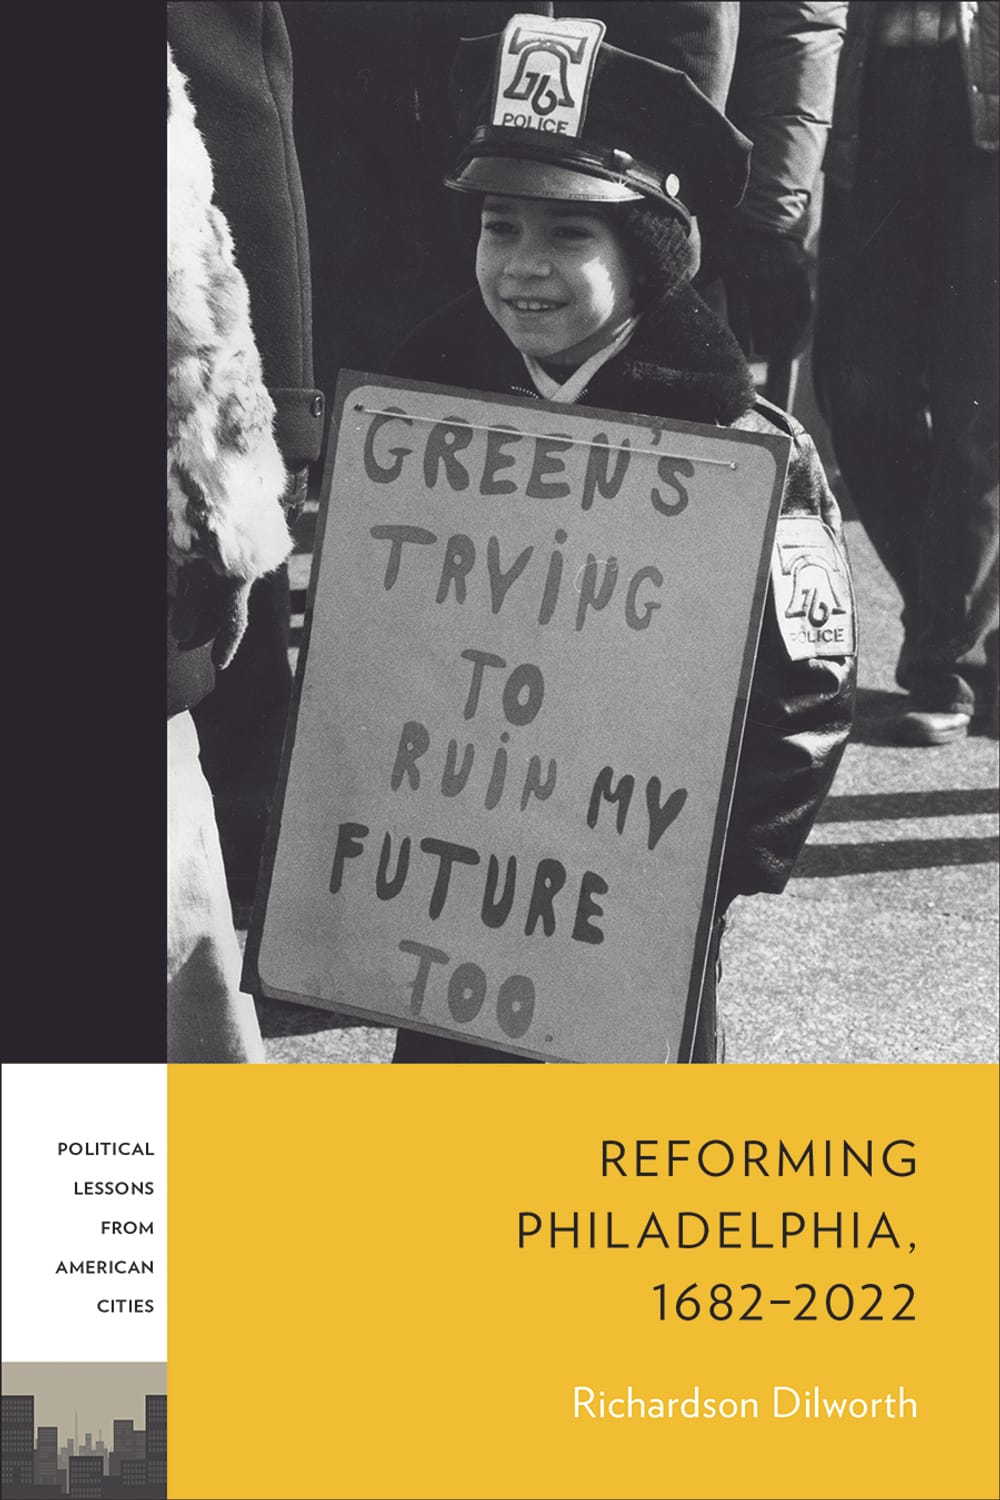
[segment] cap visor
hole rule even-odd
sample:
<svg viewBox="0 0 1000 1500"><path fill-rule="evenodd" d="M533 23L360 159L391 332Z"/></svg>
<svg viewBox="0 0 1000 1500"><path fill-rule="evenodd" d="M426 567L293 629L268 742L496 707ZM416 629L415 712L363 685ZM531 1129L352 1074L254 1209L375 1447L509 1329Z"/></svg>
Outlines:
<svg viewBox="0 0 1000 1500"><path fill-rule="evenodd" d="M444 177L445 186L459 191L496 194L501 196L603 203L616 203L639 200L643 194L619 181L609 180L547 162L496 156L474 157L457 175Z"/></svg>

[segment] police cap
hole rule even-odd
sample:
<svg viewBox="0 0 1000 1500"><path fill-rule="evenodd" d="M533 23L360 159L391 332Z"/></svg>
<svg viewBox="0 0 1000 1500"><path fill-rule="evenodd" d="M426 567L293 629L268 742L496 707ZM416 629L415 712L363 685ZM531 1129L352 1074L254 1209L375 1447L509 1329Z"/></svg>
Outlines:
<svg viewBox="0 0 1000 1500"><path fill-rule="evenodd" d="M746 187L751 144L681 71L603 43L604 24L595 20L554 18L515 14L502 34L461 40L451 72L450 98L464 146L446 185L459 191L522 197L613 203L649 198L666 204L684 220L737 205Z"/></svg>

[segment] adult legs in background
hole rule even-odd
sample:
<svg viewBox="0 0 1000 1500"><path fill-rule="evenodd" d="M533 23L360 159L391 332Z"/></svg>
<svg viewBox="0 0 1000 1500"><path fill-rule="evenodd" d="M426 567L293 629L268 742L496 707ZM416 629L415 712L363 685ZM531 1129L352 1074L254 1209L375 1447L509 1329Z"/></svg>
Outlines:
<svg viewBox="0 0 1000 1500"><path fill-rule="evenodd" d="M827 183L820 248L819 304L814 359L816 389L841 469L862 523L902 596L904 641L896 679L911 695L912 709L939 714L970 714L996 690L987 679L997 640L997 452L992 430L995 414L997 159L972 147L957 51L951 46L937 49L879 49L870 58L857 182L851 194Z"/></svg>
<svg viewBox="0 0 1000 1500"><path fill-rule="evenodd" d="M167 721L168 779L168 1060L172 1062L264 1062L264 1051L252 998L240 992L241 955L233 926L211 793L201 768L197 733L191 714L183 711Z"/></svg>
<svg viewBox="0 0 1000 1500"><path fill-rule="evenodd" d="M915 705L974 703L981 711L995 705L998 628L998 403L997 361L1000 320L997 279L998 231L998 159L995 153L973 152L946 137L935 159L930 194L939 206L937 283L929 314L927 376L933 442L928 507L918 562L922 612L913 647L913 663L901 665L899 684L910 691ZM956 61L949 86L952 100L960 86ZM935 113L947 120L943 99ZM942 78L938 98L949 80Z"/></svg>

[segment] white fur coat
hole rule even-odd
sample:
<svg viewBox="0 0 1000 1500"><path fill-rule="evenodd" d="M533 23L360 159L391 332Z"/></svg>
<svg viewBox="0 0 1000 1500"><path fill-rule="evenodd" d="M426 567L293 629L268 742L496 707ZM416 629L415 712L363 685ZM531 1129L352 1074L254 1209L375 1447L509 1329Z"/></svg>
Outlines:
<svg viewBox="0 0 1000 1500"><path fill-rule="evenodd" d="M213 171L185 84L168 47L168 277L167 281L168 401L167 443L168 555L178 565L196 558L207 559L217 572L247 582L281 565L291 546L280 498L286 486L286 472L272 432L274 407L263 381L260 358L253 335L247 286L235 262L232 237L225 217L213 203Z"/></svg>

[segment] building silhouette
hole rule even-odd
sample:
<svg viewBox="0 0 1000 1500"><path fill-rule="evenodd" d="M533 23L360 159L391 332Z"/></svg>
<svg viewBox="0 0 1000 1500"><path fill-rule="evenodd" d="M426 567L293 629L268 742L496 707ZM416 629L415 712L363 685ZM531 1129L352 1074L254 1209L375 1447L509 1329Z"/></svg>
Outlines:
<svg viewBox="0 0 1000 1500"><path fill-rule="evenodd" d="M70 1458L68 1492L69 1500L101 1500L103 1477L103 1460L97 1456L86 1454L80 1454Z"/></svg>
<svg viewBox="0 0 1000 1500"><path fill-rule="evenodd" d="M81 1446L78 1433L60 1450L57 1426L43 1426L34 1431L34 1395L3 1395L2 1500L43 1500L43 1496L68 1500L166 1500L167 1453L166 1448L167 1411L165 1394L145 1396L146 1430L136 1429L132 1420L113 1420L113 1446L109 1454L100 1431L95 1445L92 1433L86 1433Z"/></svg>
<svg viewBox="0 0 1000 1500"><path fill-rule="evenodd" d="M58 1430L56 1426L40 1426L37 1430L37 1443L34 1456L34 1474L33 1481L35 1488L42 1486L60 1486L57 1492L62 1493L59 1479Z"/></svg>
<svg viewBox="0 0 1000 1500"><path fill-rule="evenodd" d="M147 1395L145 1399L146 1431L145 1447L146 1467L146 1482L152 1485L162 1485L165 1490L167 1479L167 1395Z"/></svg>
<svg viewBox="0 0 1000 1500"><path fill-rule="evenodd" d="M115 1419L113 1426L113 1447L109 1457L108 1472L111 1477L122 1477L122 1463L138 1460L145 1460L146 1452L145 1444L146 1434L142 1429L136 1429L132 1420Z"/></svg>
<svg viewBox="0 0 1000 1500"><path fill-rule="evenodd" d="M0 1455L0 1476L4 1487L32 1485L34 1476L34 1395L2 1395L2 1451Z"/></svg>

